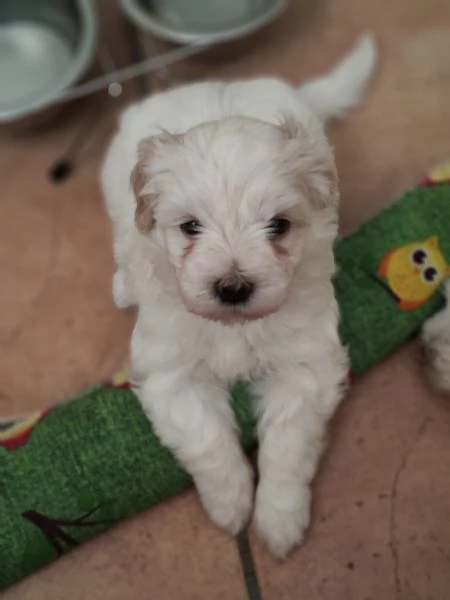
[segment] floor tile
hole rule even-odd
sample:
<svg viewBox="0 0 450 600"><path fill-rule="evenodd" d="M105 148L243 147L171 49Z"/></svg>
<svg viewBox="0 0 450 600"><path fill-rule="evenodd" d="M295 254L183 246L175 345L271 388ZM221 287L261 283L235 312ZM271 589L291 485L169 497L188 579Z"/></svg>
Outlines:
<svg viewBox="0 0 450 600"><path fill-rule="evenodd" d="M417 348L413 346L404 350L357 382L338 414L331 429L329 446L314 486L314 502L311 526L303 546L282 564L275 563L253 533L252 546L264 600L288 600L305 597L309 600L436 600L447 600L450 588L449 554L450 526L450 410L445 400L432 394L428 384L419 373L420 361Z"/></svg>
<svg viewBox="0 0 450 600"><path fill-rule="evenodd" d="M247 600L239 557L234 540L209 522L202 509L194 492L188 492L172 501L156 507L139 516L121 524L4 593L1 599L8 600L131 600L155 599L162 600Z"/></svg>

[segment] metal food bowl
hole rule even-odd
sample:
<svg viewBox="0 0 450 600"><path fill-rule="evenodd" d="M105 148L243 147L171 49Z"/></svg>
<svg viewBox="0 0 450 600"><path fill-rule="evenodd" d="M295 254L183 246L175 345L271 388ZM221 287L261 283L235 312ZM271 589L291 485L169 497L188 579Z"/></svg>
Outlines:
<svg viewBox="0 0 450 600"><path fill-rule="evenodd" d="M257 31L272 21L279 15L286 5L287 0L120 0L123 11L137 27L162 39L178 44L191 44L205 38L212 44L227 42L239 39Z"/></svg>
<svg viewBox="0 0 450 600"><path fill-rule="evenodd" d="M82 78L91 64L97 42L96 21L91 0L0 0L0 124L7 124L19 122L51 106L62 93Z"/></svg>

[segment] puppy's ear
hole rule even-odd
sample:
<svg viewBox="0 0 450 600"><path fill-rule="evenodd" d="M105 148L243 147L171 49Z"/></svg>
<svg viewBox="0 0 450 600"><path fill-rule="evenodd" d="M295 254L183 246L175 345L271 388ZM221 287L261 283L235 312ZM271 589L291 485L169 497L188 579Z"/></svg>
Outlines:
<svg viewBox="0 0 450 600"><path fill-rule="evenodd" d="M320 123L312 122L307 127L291 117L284 117L281 121L279 126L290 147L287 151L293 160L292 165L294 171L293 175L302 190L307 196L312 206L317 209L323 209L338 205L339 199L338 179L333 152L326 138Z"/></svg>
<svg viewBox="0 0 450 600"><path fill-rule="evenodd" d="M150 164L155 153L166 145L177 141L177 137L166 132L161 135L146 138L139 143L137 153L137 162L131 173L130 181L136 200L135 221L138 228L142 233L146 234L150 232L155 223L154 212L158 196L156 192L151 190L150 179Z"/></svg>
<svg viewBox="0 0 450 600"><path fill-rule="evenodd" d="M154 219L153 214L155 201L156 199L153 194L144 194L143 191L146 181L145 176L140 167L139 163L133 168L130 179L132 188L136 199L135 222L140 232L145 234L150 232L154 224Z"/></svg>
<svg viewBox="0 0 450 600"><path fill-rule="evenodd" d="M291 116L287 115L288 116L280 116L280 120L279 127L285 139L290 140L299 140L302 136L306 138L307 134L306 130L301 123Z"/></svg>

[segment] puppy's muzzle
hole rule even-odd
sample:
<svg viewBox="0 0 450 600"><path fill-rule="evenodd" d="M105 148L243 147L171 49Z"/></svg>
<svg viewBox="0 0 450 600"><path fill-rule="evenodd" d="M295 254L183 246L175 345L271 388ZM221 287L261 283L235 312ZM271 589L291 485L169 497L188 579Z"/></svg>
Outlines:
<svg viewBox="0 0 450 600"><path fill-rule="evenodd" d="M242 278L240 278L233 281L222 280L215 281L213 288L215 297L219 300L221 304L232 307L246 304L254 293L255 285L251 282Z"/></svg>

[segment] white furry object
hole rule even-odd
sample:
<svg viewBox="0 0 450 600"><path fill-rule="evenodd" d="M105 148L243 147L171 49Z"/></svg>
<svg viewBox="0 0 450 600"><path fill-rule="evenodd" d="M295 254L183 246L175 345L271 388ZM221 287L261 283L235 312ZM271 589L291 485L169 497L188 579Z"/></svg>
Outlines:
<svg viewBox="0 0 450 600"><path fill-rule="evenodd" d="M428 369L432 382L437 389L444 392L450 392L450 280L446 280L445 288L446 305L442 310L425 322L422 331L422 341L429 369Z"/></svg>
<svg viewBox="0 0 450 600"><path fill-rule="evenodd" d="M128 108L121 117L119 130L111 143L102 174L102 186L113 227L115 255L118 266L112 290L118 306L138 305L138 316L131 343L133 377L139 382L139 399L160 438L193 476L204 507L214 522L234 534L244 526L254 505L252 472L239 444L234 416L229 403L229 386L239 378L252 379L258 396L260 481L256 494L254 516L257 529L274 555L282 558L301 540L309 522L311 482L320 456L326 425L340 401L348 366L347 355L338 338L338 310L331 281L334 270L333 245L337 230L338 191L333 154L324 133L324 122L357 103L376 61L372 39L364 37L352 54L328 75L297 89L276 79L197 83L153 96Z"/></svg>

